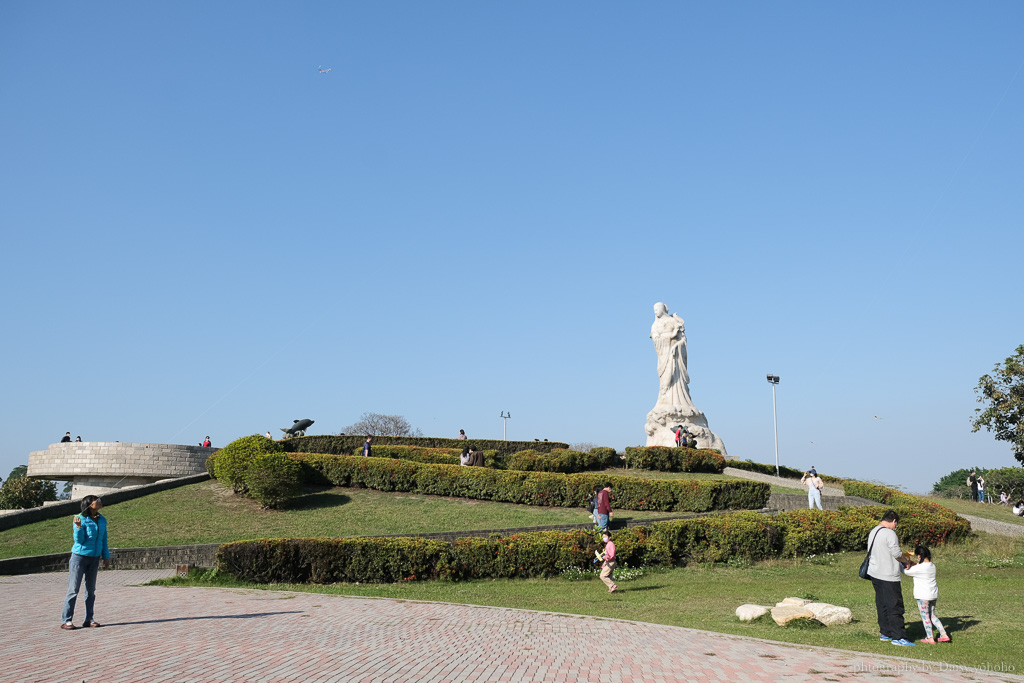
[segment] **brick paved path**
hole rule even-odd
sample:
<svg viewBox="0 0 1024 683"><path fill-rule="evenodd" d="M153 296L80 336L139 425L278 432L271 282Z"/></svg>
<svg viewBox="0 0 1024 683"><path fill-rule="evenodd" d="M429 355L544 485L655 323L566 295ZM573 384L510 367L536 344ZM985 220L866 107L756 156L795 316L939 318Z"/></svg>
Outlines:
<svg viewBox="0 0 1024 683"><path fill-rule="evenodd" d="M256 681L575 681L614 682L858 680L895 682L1024 681L1024 677L943 669L942 665L835 650L788 645L667 626L497 608L292 593L225 589L140 587L130 585L170 574L167 570L100 572L96 617L105 627L64 632L57 627L67 575L58 573L0 577L0 603L6 627L0 641L0 680L80 683ZM83 606L80 599L76 621L81 623Z"/></svg>

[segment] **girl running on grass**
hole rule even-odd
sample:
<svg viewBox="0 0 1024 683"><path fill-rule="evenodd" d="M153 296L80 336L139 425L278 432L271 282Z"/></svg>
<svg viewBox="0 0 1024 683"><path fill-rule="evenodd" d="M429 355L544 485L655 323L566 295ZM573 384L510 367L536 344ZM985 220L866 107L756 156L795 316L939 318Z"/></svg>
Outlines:
<svg viewBox="0 0 1024 683"><path fill-rule="evenodd" d="M914 551L918 558L918 564L905 568L903 573L914 578L914 597L917 602L927 637L917 642L928 644L935 644L932 628L933 623L941 635L936 642L951 642L943 625L934 612L938 594L936 576L936 567L931 561L931 554L929 548L924 545L917 545Z"/></svg>

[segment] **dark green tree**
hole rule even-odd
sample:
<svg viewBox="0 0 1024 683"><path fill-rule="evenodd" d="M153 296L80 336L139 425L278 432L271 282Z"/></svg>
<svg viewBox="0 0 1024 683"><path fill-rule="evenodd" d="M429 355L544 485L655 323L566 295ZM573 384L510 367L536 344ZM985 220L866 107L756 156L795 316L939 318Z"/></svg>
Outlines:
<svg viewBox="0 0 1024 683"><path fill-rule="evenodd" d="M8 480L9 479L26 476L27 472L27 465L19 465L12 469L12 470L8 476Z"/></svg>
<svg viewBox="0 0 1024 683"><path fill-rule="evenodd" d="M15 509L30 508L42 506L44 502L57 500L56 485L51 481L30 479L24 476L10 477L0 488L0 509Z"/></svg>
<svg viewBox="0 0 1024 683"><path fill-rule="evenodd" d="M995 365L992 375L987 374L982 376L975 390L978 402L987 405L984 409L979 408L975 410L977 417L972 423L972 431L977 432L983 427L995 434L995 439L1012 443L1015 458L1024 465L1024 344L1017 347L1015 354L1005 359L1004 363Z"/></svg>

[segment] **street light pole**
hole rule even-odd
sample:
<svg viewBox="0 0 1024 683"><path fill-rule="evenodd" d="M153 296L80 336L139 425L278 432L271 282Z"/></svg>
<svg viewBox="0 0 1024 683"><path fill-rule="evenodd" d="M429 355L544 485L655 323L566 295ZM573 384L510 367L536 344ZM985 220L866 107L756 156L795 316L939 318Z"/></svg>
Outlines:
<svg viewBox="0 0 1024 683"><path fill-rule="evenodd" d="M503 419L503 441L506 440L507 428L507 421L512 416L509 411L506 415L506 411L501 411L500 417Z"/></svg>
<svg viewBox="0 0 1024 683"><path fill-rule="evenodd" d="M773 416L775 439L776 476L780 476L778 441L777 416L776 397L775 387L779 383L780 379L779 377L769 373L767 376L767 381L772 385L773 401Z"/></svg>

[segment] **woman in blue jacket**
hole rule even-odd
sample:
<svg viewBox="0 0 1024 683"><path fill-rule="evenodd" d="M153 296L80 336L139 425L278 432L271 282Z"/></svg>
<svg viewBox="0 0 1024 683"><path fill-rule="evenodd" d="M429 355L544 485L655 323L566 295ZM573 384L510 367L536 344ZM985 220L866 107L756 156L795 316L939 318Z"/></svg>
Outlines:
<svg viewBox="0 0 1024 683"><path fill-rule="evenodd" d="M85 602L86 612L83 627L101 627L99 623L93 620L93 611L95 599L96 579L101 558L104 570L108 568L110 554L107 541L107 520L99 513L103 505L101 499L93 495L87 495L81 501L82 514L73 517L73 534L74 544L69 565L70 572L67 595L63 606L61 628L65 630L73 630L77 628L72 623L76 601L83 577L85 581Z"/></svg>

